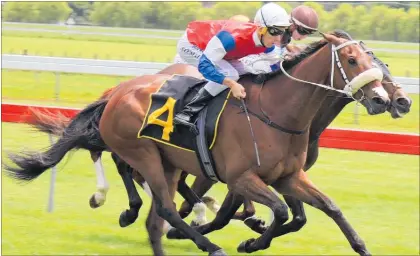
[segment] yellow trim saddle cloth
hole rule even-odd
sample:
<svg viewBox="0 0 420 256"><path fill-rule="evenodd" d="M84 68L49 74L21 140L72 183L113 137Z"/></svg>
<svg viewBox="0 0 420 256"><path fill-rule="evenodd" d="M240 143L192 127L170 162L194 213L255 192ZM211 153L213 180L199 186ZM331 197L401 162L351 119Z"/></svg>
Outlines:
<svg viewBox="0 0 420 256"><path fill-rule="evenodd" d="M187 127L180 125L175 126L173 123L174 116L183 109L184 105L190 101L198 91L202 87L208 82L202 79L198 79L193 77L180 75L174 75L164 82L160 87L156 93L151 94L150 104L147 112L145 120L138 134L138 138L148 138L156 141L162 143L188 151L195 151L195 146L194 141L196 136ZM230 90L225 90L212 100L208 104L206 120L205 124L207 145L212 149L217 136L217 128L220 117L224 109L230 94Z"/></svg>

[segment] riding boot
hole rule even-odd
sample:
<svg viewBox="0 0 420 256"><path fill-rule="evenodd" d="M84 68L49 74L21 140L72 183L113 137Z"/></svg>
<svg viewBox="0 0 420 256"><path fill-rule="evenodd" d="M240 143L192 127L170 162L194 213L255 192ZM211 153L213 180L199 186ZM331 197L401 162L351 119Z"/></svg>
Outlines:
<svg viewBox="0 0 420 256"><path fill-rule="evenodd" d="M214 96L211 95L205 88L201 88L199 91L190 102L186 105L185 106L183 110L177 114L174 118L174 123L177 124L183 125L189 127L191 131L198 135L198 131L194 123L191 123L191 118L195 116L197 114L206 106L207 102L211 100Z"/></svg>

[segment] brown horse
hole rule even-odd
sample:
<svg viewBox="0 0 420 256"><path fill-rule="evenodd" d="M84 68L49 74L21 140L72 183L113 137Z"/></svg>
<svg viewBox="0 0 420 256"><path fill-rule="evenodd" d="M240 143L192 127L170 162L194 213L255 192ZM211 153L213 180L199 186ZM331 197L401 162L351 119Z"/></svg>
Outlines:
<svg viewBox="0 0 420 256"><path fill-rule="evenodd" d="M185 219L193 210L195 213L195 218L192 223L196 225L206 223L205 211L202 207L203 201L212 211L216 213L219 207L214 198L202 196L213 186L214 182L203 177L198 177L193 183L192 188L196 194L191 193L189 187L185 181L188 174L184 172L178 184L178 192L187 200L183 202L179 211L181 217ZM322 132L341 111L348 103L352 102L352 98L336 97L332 95L324 101L323 105L313 120L310 131L308 152L304 170L309 170L315 162L318 156L318 143L319 137ZM374 55L372 51L364 49L373 58L375 63L381 68L384 75L383 86L390 96L392 103L388 109L393 118L399 118L409 111L411 104L411 100L398 84L394 80L386 64L385 64ZM132 181L132 169L120 159L115 153L111 155L123 180L128 194L130 209L123 212L120 217L120 225L124 227L131 224L137 219L139 210L142 204L140 197ZM46 114L33 110L33 119L35 122L35 127L44 132L60 136L68 124L72 120L64 116ZM95 165L97 173L97 190L92 196L90 200L91 207L94 208L101 206L105 201L108 188L102 164L97 164L101 159L102 151L90 151L91 157ZM252 229L261 234L265 229L264 222L254 217L255 213L255 209L251 201L245 200L244 208L243 212L237 212L232 218L244 221ZM302 202L285 195L285 199L293 214L293 220L288 225L291 231L297 231L306 223L306 219L303 209ZM160 71L159 74L173 74L190 75L198 78L202 76L194 67L181 64L174 64ZM144 188L149 196L152 196L147 185L142 177L136 172L134 172L134 178L140 186ZM114 88L111 88L104 92L101 98L107 99ZM351 40L351 37L342 30L343 37ZM104 147L103 151L109 150Z"/></svg>
<svg viewBox="0 0 420 256"><path fill-rule="evenodd" d="M327 95L325 84L332 83L336 89L348 88L373 115L386 111L390 99L379 82L383 74L373 68L371 59L356 42L340 39L333 35L324 35L325 39L310 46L301 54L292 60L284 63L285 68L291 73L292 79L298 77L306 82L291 80L280 72L276 72L266 84L265 89L259 94L258 86L246 77L241 80L248 92L248 105L251 110L259 107L259 96L264 100L262 106L274 124L305 132L300 135L290 134L276 130L255 118L252 118L259 149L262 157L261 166L257 167L246 121L242 115L237 115L238 108L233 103L237 100L231 99L220 119L218 136L213 151L219 176L229 186L229 192L220 212L213 223L195 230L188 226L177 214L172 201L179 168L197 176L201 175L200 167L194 154L166 146L147 139L135 139L144 119L151 95L170 76L164 75L142 76L129 83L122 83L112 94L109 100L95 102L82 111L68 127L69 131L77 132L77 122L82 129L84 122L100 122L100 133L106 144L126 162L141 174L149 184L154 194L153 206L149 214L148 225L149 233L158 232L163 223L154 210L187 237L192 239L200 249L207 251L211 254L224 254L219 247L213 244L200 233L206 233L225 225L245 198L267 205L275 214L275 221L261 238L244 243L237 249L249 252L267 248L272 240L278 233L287 217L287 207L266 185L270 185L283 194L287 194L322 210L336 221L355 251L361 254L368 254L365 245L345 219L338 208L308 180L302 169L306 158L306 150L308 146L308 127ZM12 158L19 168L6 167L10 175L19 179L32 180L45 171L44 167L52 164L53 160L40 158L36 155ZM61 154L76 142L69 140L60 139L46 154L62 158ZM163 254L160 239L151 241L155 254ZM337 56L337 60L341 60L341 69L332 61L332 56ZM309 81L316 85L308 85ZM352 82L348 83L347 76ZM380 102L385 104L372 104Z"/></svg>
<svg viewBox="0 0 420 256"><path fill-rule="evenodd" d="M192 222L195 225L207 223L203 203L216 214L219 207L214 198L203 195L213 186L214 182L204 177L197 177L191 187L196 195L193 195L185 181L188 174L184 172L178 184L178 192L186 199L179 210L180 217L185 218L194 210L195 216ZM309 146L304 169L306 171L312 167L318 156L318 147L319 136L348 103L354 99L332 95L325 100L312 122L309 134ZM139 211L142 205L142 201L131 179L133 179L151 196L149 189L143 178L136 172L132 173L132 168L123 162L116 154L111 154L113 159L125 185L128 195L130 208L122 213L119 220L120 226L124 227L134 223L138 216ZM388 109L393 118L399 118L410 111L411 99L395 81L386 65L367 49L365 51L373 58L375 63L381 68L384 75L383 86L388 93L392 103ZM34 109L32 113L33 125L41 131L60 136L71 120L69 117L57 115L53 116L49 113L43 113ZM95 164L97 175L97 190L90 199L90 207L95 208L101 206L105 201L108 188L103 169L102 164L98 165L101 160L102 151L110 151L105 147L100 151L90 151L91 158ZM245 200L244 211L235 213L233 219L241 220L256 232L261 233L265 230L264 221L255 217L255 208L251 201ZM302 202L285 195L285 201L292 210L293 220L287 225L290 231L298 231L305 225L306 219ZM190 75L198 78L202 76L194 67L183 64L174 64L162 70L158 74L173 74ZM100 99L107 99L115 88L113 87L104 92ZM344 38L351 39L349 35L343 32Z"/></svg>
<svg viewBox="0 0 420 256"><path fill-rule="evenodd" d="M144 76L137 87L120 85L106 104L100 123L100 133L106 144L132 167L139 171L148 183L154 194L153 208L156 208L157 213L185 236L193 240L200 249L213 253L221 253L221 248L213 244L202 235L227 224L225 220L229 220L242 203L244 197L270 207L275 216L274 222L260 238L248 240L237 248L241 251L251 252L267 248L274 237L278 236L279 229L288 218L287 207L268 187L268 183L280 193L289 195L320 209L330 216L340 227L355 251L361 254L369 254L363 242L346 220L336 205L310 182L302 168L305 162L308 143L308 132L301 135L293 135L278 131L254 118L255 133L259 140L259 148L262 157L261 166L257 168L245 117L236 114L237 108L232 104L227 107L221 117L219 134L213 152L219 176L228 186L229 192L222 206L224 216L218 214L213 222L195 230L188 226L177 214L172 202L174 187L168 187L178 175L176 170L181 169L198 177L202 174L195 155L146 139L134 140L147 112L150 96L170 76L156 75ZM303 60L299 58L294 62L302 61L290 69L291 76L315 83L326 83L330 80L338 88L343 89L346 84L344 76L361 78L356 90L352 90L356 97L364 96L363 103L371 114L383 113L386 109L383 105L371 103L379 101L386 103L390 101L381 84L382 73L373 78L367 73L374 70L371 58L358 46L347 40L338 38L333 35L324 35L325 39L309 48L313 54ZM290 130L307 131L311 121L327 95L327 90L313 85L304 85L279 73L266 83L266 90L261 92L267 114L277 124L286 125ZM249 101L250 110L258 106L258 87L245 78L242 82L250 94ZM335 55L341 60L342 69L330 67ZM342 49L330 52L330 47Z"/></svg>

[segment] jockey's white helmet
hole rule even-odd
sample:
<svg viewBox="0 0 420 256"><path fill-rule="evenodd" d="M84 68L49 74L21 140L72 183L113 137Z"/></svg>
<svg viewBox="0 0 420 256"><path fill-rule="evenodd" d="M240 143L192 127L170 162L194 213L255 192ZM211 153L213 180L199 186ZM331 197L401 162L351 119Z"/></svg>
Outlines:
<svg viewBox="0 0 420 256"><path fill-rule="evenodd" d="M264 5L258 10L254 19L254 23L262 27L270 27L274 26L283 27L287 27L291 25L289 16L285 10L285 9L278 5L274 3L268 3Z"/></svg>

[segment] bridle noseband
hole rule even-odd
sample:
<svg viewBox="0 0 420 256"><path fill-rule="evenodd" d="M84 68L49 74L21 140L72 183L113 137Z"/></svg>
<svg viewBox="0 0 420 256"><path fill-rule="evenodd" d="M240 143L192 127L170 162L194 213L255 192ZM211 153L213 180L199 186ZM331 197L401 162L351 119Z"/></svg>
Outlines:
<svg viewBox="0 0 420 256"><path fill-rule="evenodd" d="M331 80L330 85L325 85L299 79L292 76L286 72L283 66L284 59L280 63L280 68L285 75L291 79L297 81L314 85L330 90L336 91L344 94L356 100L353 96L359 90L370 82L376 80L382 81L383 77L382 71L378 67L371 68L354 77L350 82L344 70L338 55L338 50L353 44L357 44L363 49L364 49L362 45L357 41L351 40L336 46L332 44L331 49L332 56L331 67ZM248 109L247 110L249 114L253 115L269 126L283 132L295 135L299 135L305 133L308 129L308 127L303 130L291 130L283 127L271 121L267 114L264 111L261 106L261 92L263 88L265 81L262 81L261 87L259 92L258 101L261 113L264 115L262 116L254 113ZM334 75L334 61L340 71L340 73L342 78L346 84L343 90L335 88L333 83ZM238 105L242 110L243 112L245 111L244 106ZM364 96L362 96L362 100Z"/></svg>

